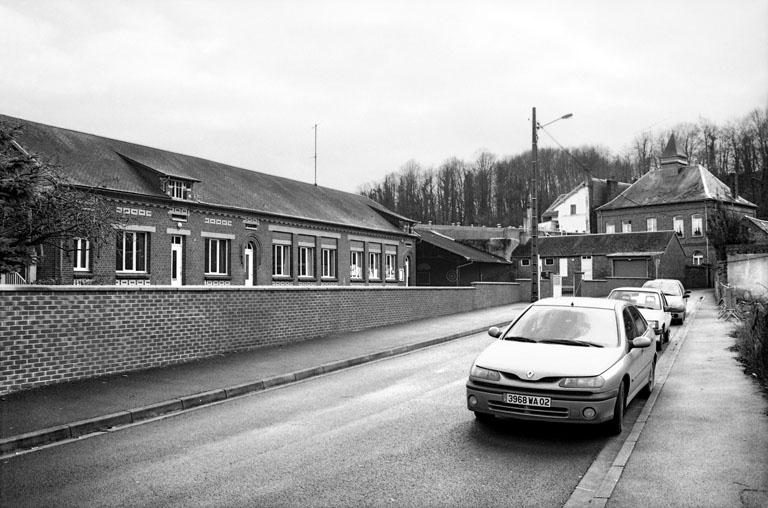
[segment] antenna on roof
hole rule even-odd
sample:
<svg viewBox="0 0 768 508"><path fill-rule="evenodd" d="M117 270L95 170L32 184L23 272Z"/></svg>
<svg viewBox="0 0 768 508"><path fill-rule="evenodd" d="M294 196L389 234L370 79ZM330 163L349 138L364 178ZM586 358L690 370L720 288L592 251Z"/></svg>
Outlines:
<svg viewBox="0 0 768 508"><path fill-rule="evenodd" d="M317 186L317 129L318 125L317 123L313 125L314 133L314 185Z"/></svg>

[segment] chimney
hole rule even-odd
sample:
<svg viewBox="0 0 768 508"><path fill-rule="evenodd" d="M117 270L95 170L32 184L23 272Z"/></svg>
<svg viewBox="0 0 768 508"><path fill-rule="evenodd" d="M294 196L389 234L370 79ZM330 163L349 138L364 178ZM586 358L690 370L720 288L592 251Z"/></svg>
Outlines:
<svg viewBox="0 0 768 508"><path fill-rule="evenodd" d="M606 179L606 202L612 200L618 193L618 184L617 180L611 179Z"/></svg>

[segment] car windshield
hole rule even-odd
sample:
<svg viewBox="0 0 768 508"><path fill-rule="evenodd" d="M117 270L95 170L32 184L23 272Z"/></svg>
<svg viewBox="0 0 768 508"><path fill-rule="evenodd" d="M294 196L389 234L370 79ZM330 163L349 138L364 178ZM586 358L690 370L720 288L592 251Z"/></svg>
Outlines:
<svg viewBox="0 0 768 508"><path fill-rule="evenodd" d="M649 281L644 284L644 287L651 287L661 289L665 294L675 296L681 296L682 292L679 285L673 281Z"/></svg>
<svg viewBox="0 0 768 508"><path fill-rule="evenodd" d="M546 343L571 344L578 346L616 347L618 343L616 316L613 309L604 309L581 307L541 306L533 306L517 320L505 336L505 340Z"/></svg>
<svg viewBox="0 0 768 508"><path fill-rule="evenodd" d="M609 298L612 299L623 300L633 304L638 308L642 308L658 310L661 309L661 302L658 294L649 292L620 290L615 290L610 293Z"/></svg>

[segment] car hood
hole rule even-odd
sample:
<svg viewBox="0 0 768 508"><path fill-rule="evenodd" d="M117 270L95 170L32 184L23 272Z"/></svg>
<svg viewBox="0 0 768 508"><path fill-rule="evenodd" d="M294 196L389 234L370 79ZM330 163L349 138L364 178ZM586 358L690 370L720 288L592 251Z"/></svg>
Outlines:
<svg viewBox="0 0 768 508"><path fill-rule="evenodd" d="M604 372L622 357L623 349L618 347L608 348L585 347L553 344L530 343L499 340L493 343L480 354L475 362L480 367L514 374L525 380L536 380L546 377L582 377L595 376Z"/></svg>

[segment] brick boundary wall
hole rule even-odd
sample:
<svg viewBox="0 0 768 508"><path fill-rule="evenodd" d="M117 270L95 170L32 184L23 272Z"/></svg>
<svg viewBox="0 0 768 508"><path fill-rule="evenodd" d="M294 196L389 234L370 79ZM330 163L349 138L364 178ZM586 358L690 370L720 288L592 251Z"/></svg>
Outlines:
<svg viewBox="0 0 768 508"><path fill-rule="evenodd" d="M220 354L284 344L320 337L333 332L346 332L519 302L521 289L514 283L478 283L471 287L444 288L418 287L210 287L18 286L0 287L0 394L57 383L184 362Z"/></svg>

